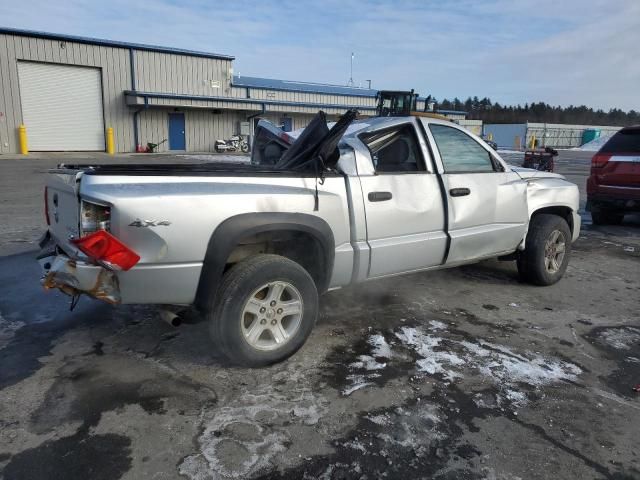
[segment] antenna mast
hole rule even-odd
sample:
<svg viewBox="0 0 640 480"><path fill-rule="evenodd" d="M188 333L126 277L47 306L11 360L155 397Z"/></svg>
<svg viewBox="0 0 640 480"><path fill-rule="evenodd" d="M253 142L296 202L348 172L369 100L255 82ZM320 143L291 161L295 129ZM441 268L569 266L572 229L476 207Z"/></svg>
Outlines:
<svg viewBox="0 0 640 480"><path fill-rule="evenodd" d="M352 87L354 86L353 75L353 66L354 54L355 53L351 52L350 67L350 78L348 82L348 86Z"/></svg>

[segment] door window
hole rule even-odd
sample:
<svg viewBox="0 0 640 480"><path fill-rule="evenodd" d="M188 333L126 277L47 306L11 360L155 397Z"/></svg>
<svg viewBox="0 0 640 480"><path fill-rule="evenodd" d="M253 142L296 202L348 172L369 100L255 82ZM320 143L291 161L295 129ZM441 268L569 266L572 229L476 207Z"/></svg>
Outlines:
<svg viewBox="0 0 640 480"><path fill-rule="evenodd" d="M360 139L366 144L370 151L372 159L376 172L413 172L426 171L425 167L424 160L421 154L415 131L412 125L404 125L397 127L360 135Z"/></svg>
<svg viewBox="0 0 640 480"><path fill-rule="evenodd" d="M445 171L447 173L480 172L492 172L496 170L496 165L490 153L472 138L463 132L455 128L437 124L430 124L429 128L434 138L442 160Z"/></svg>

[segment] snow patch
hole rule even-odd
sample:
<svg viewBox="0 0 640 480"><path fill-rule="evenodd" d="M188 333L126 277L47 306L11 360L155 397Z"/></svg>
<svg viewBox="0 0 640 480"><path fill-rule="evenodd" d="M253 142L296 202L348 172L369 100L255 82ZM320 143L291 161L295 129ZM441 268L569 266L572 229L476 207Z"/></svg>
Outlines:
<svg viewBox="0 0 640 480"><path fill-rule="evenodd" d="M365 375L353 374L347 376L347 380L349 381L349 385L342 390L342 394L346 396L351 394L356 391L374 384L368 380L374 378L379 377L379 374L371 374Z"/></svg>
<svg viewBox="0 0 640 480"><path fill-rule="evenodd" d="M203 162L208 162L237 163L250 163L250 156L244 155L222 154L181 154L175 156L180 157L185 159L198 161Z"/></svg>
<svg viewBox="0 0 640 480"><path fill-rule="evenodd" d="M447 329L447 325L445 323L435 320L433 320L429 322L430 328L430 330L445 330Z"/></svg>
<svg viewBox="0 0 640 480"><path fill-rule="evenodd" d="M278 454L287 450L287 446L291 440L285 428L286 424L293 420L306 425L315 425L327 410L325 402L305 391L295 398L288 398L272 392L258 395L248 394L242 397L242 405L222 407L214 411L212 418L206 421L204 430L197 440L200 452L186 457L178 467L179 473L195 480L213 480L233 478L246 478L272 468L271 460Z"/></svg>
<svg viewBox="0 0 640 480"><path fill-rule="evenodd" d="M406 345L410 346L421 358L416 361L419 371L433 375L437 373L442 374L446 380L451 381L456 378L462 377L462 374L451 369L450 367L463 365L465 361L453 353L446 351L434 350L439 346L443 339L430 335L425 335L416 328L410 327L401 327L400 332L396 332L396 337Z"/></svg>
<svg viewBox="0 0 640 480"><path fill-rule="evenodd" d="M537 389L549 384L565 381L575 381L582 371L577 365L530 352L517 352L503 345L496 344L480 339L476 341L460 340L449 338L446 324L432 319L427 328L402 326L393 333L399 342L394 344L394 352L382 334L374 332L367 340L371 352L357 356L358 360L347 365L351 372L346 378L348 384L342 391L343 395L347 395L376 383L375 379L381 377L386 368L396 362L404 362L414 357L416 371L429 376L437 375L447 382L453 382L465 376L465 372L474 371L489 379L497 390L496 398L483 398L473 399L479 407L493 408L505 405L522 408L528 401L527 391L522 391L523 385ZM605 332L607 341L619 348L629 348L633 342L640 342L640 329L630 329L623 334L619 332ZM385 420L368 418L373 422Z"/></svg>
<svg viewBox="0 0 640 480"><path fill-rule="evenodd" d="M615 132L613 133L603 135L589 142L578 147L571 148L570 150L579 151L599 151L602 146L608 141Z"/></svg>
<svg viewBox="0 0 640 480"><path fill-rule="evenodd" d="M371 352L373 357L390 359L392 357L392 353L391 348L382 334L374 334L369 337L368 342L373 348Z"/></svg>
<svg viewBox="0 0 640 480"><path fill-rule="evenodd" d="M472 355L468 356L469 363L479 370L483 375L492 379L499 386L505 387L514 386L519 383L524 383L536 387L564 380L574 381L582 371L576 365L566 362L548 359L538 355L523 356L514 352L509 348L484 341L479 345L468 342L460 342ZM483 360L477 363L474 356Z"/></svg>
<svg viewBox="0 0 640 480"><path fill-rule="evenodd" d="M614 328L605 330L600 333L599 336L602 342L607 344L616 349L621 350L629 350L640 345L640 329L632 327L624 327L622 328Z"/></svg>
<svg viewBox="0 0 640 480"><path fill-rule="evenodd" d="M376 370L380 370L386 367L386 363L379 363L376 359L371 356L367 355L361 355L358 357L358 361L352 363L348 366L352 369Z"/></svg>
<svg viewBox="0 0 640 480"><path fill-rule="evenodd" d="M378 425L383 426L389 425L391 424L391 420L388 415L384 414L380 414L382 415L369 415L365 417L368 420Z"/></svg>

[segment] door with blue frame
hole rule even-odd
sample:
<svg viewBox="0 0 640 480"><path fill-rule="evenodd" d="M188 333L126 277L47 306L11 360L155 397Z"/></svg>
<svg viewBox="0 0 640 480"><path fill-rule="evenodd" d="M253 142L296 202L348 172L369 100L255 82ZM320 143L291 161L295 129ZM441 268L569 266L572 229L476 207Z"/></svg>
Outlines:
<svg viewBox="0 0 640 480"><path fill-rule="evenodd" d="M169 150L186 150L185 127L185 122L184 113L169 113Z"/></svg>

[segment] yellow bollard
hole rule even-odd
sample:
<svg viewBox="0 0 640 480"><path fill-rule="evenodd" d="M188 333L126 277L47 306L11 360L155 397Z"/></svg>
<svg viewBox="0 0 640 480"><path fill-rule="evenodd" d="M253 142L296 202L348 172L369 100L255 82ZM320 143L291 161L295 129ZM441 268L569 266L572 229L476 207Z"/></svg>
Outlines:
<svg viewBox="0 0 640 480"><path fill-rule="evenodd" d="M535 149L536 143L536 139L535 135L532 135L531 140L530 148L533 149Z"/></svg>
<svg viewBox="0 0 640 480"><path fill-rule="evenodd" d="M115 149L114 134L113 129L114 128L111 127L107 128L107 142L106 149L108 154L110 155L114 155L115 153Z"/></svg>
<svg viewBox="0 0 640 480"><path fill-rule="evenodd" d="M488 134L488 139L489 141L493 141L493 134L491 133Z"/></svg>
<svg viewBox="0 0 640 480"><path fill-rule="evenodd" d="M18 128L20 153L24 155L28 155L29 152L28 147L26 128L24 124L20 124Z"/></svg>

